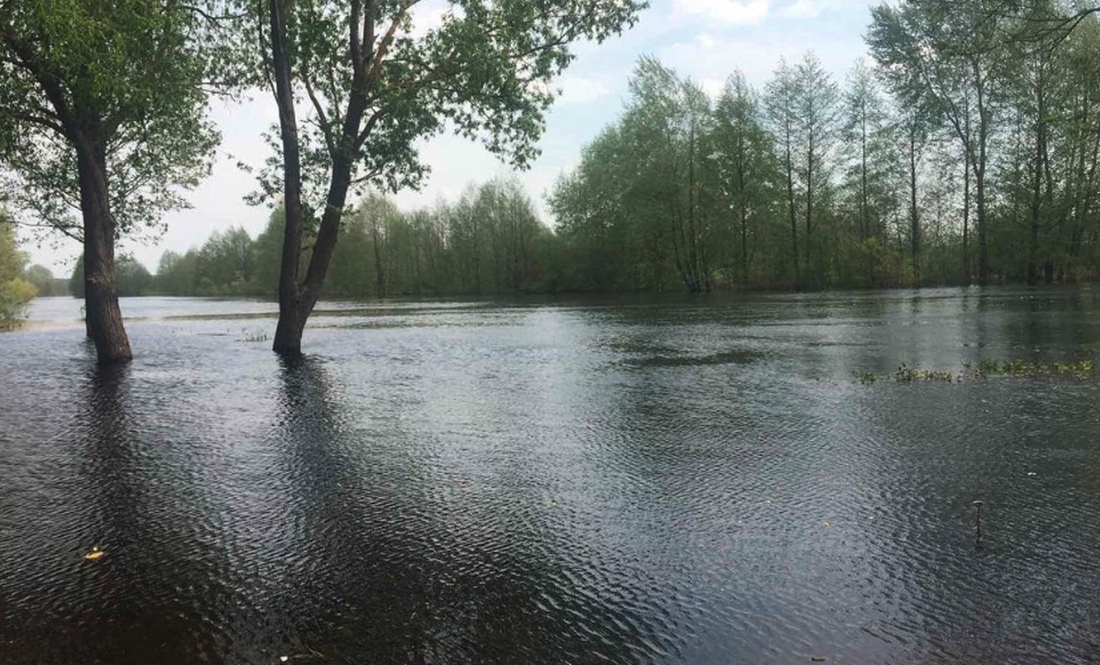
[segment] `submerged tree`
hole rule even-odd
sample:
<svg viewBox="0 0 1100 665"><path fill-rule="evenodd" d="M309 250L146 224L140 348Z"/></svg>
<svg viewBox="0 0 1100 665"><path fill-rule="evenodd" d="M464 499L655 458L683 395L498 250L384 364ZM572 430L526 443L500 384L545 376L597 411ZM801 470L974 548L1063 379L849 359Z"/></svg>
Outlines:
<svg viewBox="0 0 1100 665"><path fill-rule="evenodd" d="M6 168L8 196L19 208L34 213L33 225L63 233L82 242L87 332L102 363L130 360L131 352L119 307L115 271L115 244L117 236L156 222L158 212L184 205L178 190L195 185L209 170L207 159L216 138L205 118L204 63L190 40L204 20L196 7L171 0L0 0L0 160Z"/></svg>
<svg viewBox="0 0 1100 665"><path fill-rule="evenodd" d="M413 14L414 0L322 0L302 4L293 0L238 0L250 17L239 33L262 76L257 82L271 88L279 110L279 158L272 161L263 181L266 197L282 196L286 217L279 285L280 315L273 346L278 353L298 353L304 326L319 297L338 238L350 190L371 186L390 190L418 184L427 170L418 157L417 141L452 127L467 137L480 136L489 150L522 167L538 152L534 144L542 129L543 114L554 98L548 84L571 61L570 43L582 39L601 41L633 23L644 3L637 0L530 0L506 2L467 0L452 2L436 27L417 32ZM316 239L304 277L299 268L308 214L314 210L318 221ZM298 100L309 101L303 123L299 120Z"/></svg>

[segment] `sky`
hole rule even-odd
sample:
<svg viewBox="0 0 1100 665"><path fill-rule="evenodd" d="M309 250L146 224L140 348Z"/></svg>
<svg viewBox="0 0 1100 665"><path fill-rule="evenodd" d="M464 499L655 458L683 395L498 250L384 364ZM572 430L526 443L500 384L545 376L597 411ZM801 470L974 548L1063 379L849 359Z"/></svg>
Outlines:
<svg viewBox="0 0 1100 665"><path fill-rule="evenodd" d="M541 154L519 177L547 223L552 224L544 199L558 178L578 165L581 148L618 117L627 98L627 83L639 56L651 55L715 95L728 75L739 68L751 84L761 89L780 59L797 60L812 50L840 83L858 60L867 55L863 37L870 19L870 8L880 0L653 0L633 29L602 44L581 43L574 48L577 58L557 81L560 96L546 118L546 130L540 142ZM269 208L245 204L242 196L255 189L255 178L237 167L238 160L259 167L270 152L260 135L277 120L274 102L260 93L254 99L232 105L216 102L211 114L222 136L211 176L187 196L192 208L166 213L167 231L154 242L123 239L118 251L131 253L153 271L164 250L184 251L201 245L212 232L242 225L254 237L265 227ZM421 156L432 171L420 191L400 191L393 198L404 210L456 199L468 185L513 173L475 142L444 134L421 145ZM31 240L25 245L33 262L48 266L58 277L70 274L81 249L74 241L52 237L39 245ZM442 0L428 0L419 5L413 30L430 28L446 3Z"/></svg>

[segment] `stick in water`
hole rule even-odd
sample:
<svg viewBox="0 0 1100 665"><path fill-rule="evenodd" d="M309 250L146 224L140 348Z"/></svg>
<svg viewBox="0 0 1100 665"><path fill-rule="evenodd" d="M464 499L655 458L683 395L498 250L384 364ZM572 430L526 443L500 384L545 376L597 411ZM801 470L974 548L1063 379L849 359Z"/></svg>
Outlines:
<svg viewBox="0 0 1100 665"><path fill-rule="evenodd" d="M976 519L975 523L976 529L976 536L975 547L982 547L982 516L984 501L977 500L972 503L976 508Z"/></svg>

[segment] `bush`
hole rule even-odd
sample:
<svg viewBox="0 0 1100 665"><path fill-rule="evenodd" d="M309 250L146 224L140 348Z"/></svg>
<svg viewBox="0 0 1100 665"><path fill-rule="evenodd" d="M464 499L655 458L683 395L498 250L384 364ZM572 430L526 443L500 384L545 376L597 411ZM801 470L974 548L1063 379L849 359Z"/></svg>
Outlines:
<svg viewBox="0 0 1100 665"><path fill-rule="evenodd" d="M0 329L9 329L15 327L25 315L26 304L37 295L37 290L34 285L21 279L15 279L0 283Z"/></svg>

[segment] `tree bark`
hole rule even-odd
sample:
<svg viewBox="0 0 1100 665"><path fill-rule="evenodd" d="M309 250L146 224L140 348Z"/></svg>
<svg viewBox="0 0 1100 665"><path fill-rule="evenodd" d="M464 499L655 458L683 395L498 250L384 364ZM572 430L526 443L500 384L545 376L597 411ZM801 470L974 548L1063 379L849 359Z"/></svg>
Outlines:
<svg viewBox="0 0 1100 665"><path fill-rule="evenodd" d="M298 281L298 276L303 226L303 212L301 200L301 175L298 133L294 103L286 31L286 19L283 15L284 4L278 0L271 0L269 4L270 13L271 45L277 103L279 110L284 166L284 204L285 224L279 282L279 317L272 350L283 355L300 355L301 339L306 317L302 313L304 303Z"/></svg>
<svg viewBox="0 0 1100 665"><path fill-rule="evenodd" d="M106 171L106 152L104 146L82 137L76 146L84 238L84 271L86 332L96 347L97 359L100 364L122 363L132 360L132 353L121 315L114 273L114 256L115 224L111 214Z"/></svg>

